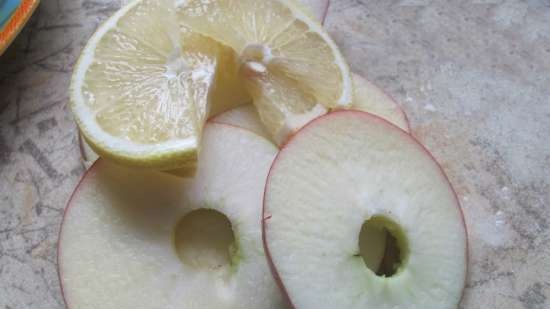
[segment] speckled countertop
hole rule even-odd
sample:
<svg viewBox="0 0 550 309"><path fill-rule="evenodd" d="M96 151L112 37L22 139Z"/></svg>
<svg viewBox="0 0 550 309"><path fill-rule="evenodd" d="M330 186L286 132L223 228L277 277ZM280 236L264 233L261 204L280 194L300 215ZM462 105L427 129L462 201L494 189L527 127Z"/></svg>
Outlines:
<svg viewBox="0 0 550 309"><path fill-rule="evenodd" d="M349 60L352 69L374 81L398 100L409 115L415 136L425 143L443 165L459 194L470 234L470 272L461 308L510 308L541 309L550 307L550 4L548 0L460 0L446 1L412 0L333 0L326 26ZM63 308L56 270L56 242L65 203L84 170L80 158L75 126L68 109L68 87L71 70L81 49L98 24L120 6L119 1L97 0L43 0L35 15L5 55L0 58L0 309Z"/></svg>

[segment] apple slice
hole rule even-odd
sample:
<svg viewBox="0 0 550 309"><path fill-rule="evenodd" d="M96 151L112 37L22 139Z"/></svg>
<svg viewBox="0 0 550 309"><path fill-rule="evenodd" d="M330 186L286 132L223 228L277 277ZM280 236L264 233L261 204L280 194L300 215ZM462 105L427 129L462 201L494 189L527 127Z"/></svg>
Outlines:
<svg viewBox="0 0 550 309"><path fill-rule="evenodd" d="M316 119L296 134L279 153L270 171L265 190L263 228L264 246L276 278L296 309L430 308L457 308L465 282L467 264L467 236L461 209L455 194L443 171L427 150L408 134L379 117L359 111L338 111ZM381 229L389 233L382 268L376 273L365 266L361 240L370 229Z"/></svg>
<svg viewBox="0 0 550 309"><path fill-rule="evenodd" d="M371 82L357 74L353 73L353 80L355 88L354 93L354 100L352 105L352 109L371 113L383 118L409 133L412 132L411 131L408 119L404 111L392 98Z"/></svg>
<svg viewBox="0 0 550 309"><path fill-rule="evenodd" d="M88 309L181 308L286 308L286 303L272 277L263 251L261 235L261 213L263 190L268 171L277 150L270 142L248 131L230 126L210 123L206 126L197 174L194 179L182 179L160 172L131 170L113 165L99 159L86 174L68 203L60 235L58 253L60 279L68 308Z"/></svg>

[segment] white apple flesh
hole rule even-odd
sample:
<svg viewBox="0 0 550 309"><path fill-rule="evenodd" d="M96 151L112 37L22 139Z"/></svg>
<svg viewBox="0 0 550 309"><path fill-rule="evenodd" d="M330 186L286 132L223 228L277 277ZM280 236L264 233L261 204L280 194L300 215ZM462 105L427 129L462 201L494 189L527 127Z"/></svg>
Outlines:
<svg viewBox="0 0 550 309"><path fill-rule="evenodd" d="M392 98L371 82L357 74L353 73L354 91L354 98L352 108L361 111L368 112L381 117L409 133L411 131L408 119L404 111Z"/></svg>
<svg viewBox="0 0 550 309"><path fill-rule="evenodd" d="M231 125L243 128L253 132L267 139L272 139L271 136L261 121L258 114L257 110L254 105L250 104L246 104L234 108L218 115L210 119L210 122Z"/></svg>
<svg viewBox="0 0 550 309"><path fill-rule="evenodd" d="M279 309L287 306L271 275L263 249L261 235L261 214L263 191L268 171L278 149L268 141L248 131L230 126L210 123L205 128L197 175L192 179L184 179L157 172L132 170L112 165L103 160L98 160L85 175L68 203L60 235L58 252L60 279L68 308L89 309L134 309L265 308Z"/></svg>
<svg viewBox="0 0 550 309"><path fill-rule="evenodd" d="M276 278L295 309L362 309L367 308L396 309L457 308L464 288L467 266L467 244L466 229L458 200L444 172L425 148L407 133L377 116L359 111L337 111L314 120L295 135L278 154L270 171L265 191L263 228L264 246ZM386 250L384 270L378 274L366 267L362 253L361 235L364 226L383 229L391 235L393 250Z"/></svg>

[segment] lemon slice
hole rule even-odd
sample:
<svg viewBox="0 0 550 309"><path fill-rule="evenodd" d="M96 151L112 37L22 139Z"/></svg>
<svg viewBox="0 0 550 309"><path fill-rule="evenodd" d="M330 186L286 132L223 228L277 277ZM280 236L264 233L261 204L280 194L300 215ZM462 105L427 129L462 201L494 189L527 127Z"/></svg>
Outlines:
<svg viewBox="0 0 550 309"><path fill-rule="evenodd" d="M281 144L289 135L314 118L325 113L332 108L349 106L352 101L353 87L348 67L342 55L332 40L319 23L313 20L296 2L289 0L185 0L177 2L178 16L181 22L189 26L192 30L212 38L233 49L236 55L238 74L252 98L263 122L274 139Z"/></svg>
<svg viewBox="0 0 550 309"><path fill-rule="evenodd" d="M138 0L126 5L104 23L92 37L84 49L74 71L71 83L71 105L77 123L85 139L98 154L125 165L163 170L196 165L201 133L208 112L210 91L215 79L219 45L208 39L181 28L174 13L173 1L166 0Z"/></svg>

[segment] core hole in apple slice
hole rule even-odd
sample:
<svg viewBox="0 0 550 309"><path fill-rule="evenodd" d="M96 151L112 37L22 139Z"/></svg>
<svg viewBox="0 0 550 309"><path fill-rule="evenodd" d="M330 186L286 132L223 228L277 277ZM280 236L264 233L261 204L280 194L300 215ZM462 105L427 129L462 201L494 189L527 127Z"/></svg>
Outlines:
<svg viewBox="0 0 550 309"><path fill-rule="evenodd" d="M237 248L231 222L224 214L218 211L210 209L199 209L190 212L183 217L175 227L174 238L174 247L181 261L192 268L207 270L215 270L237 264Z"/></svg>
<svg viewBox="0 0 550 309"><path fill-rule="evenodd" d="M382 216L373 216L363 223L359 236L359 253L355 256L361 256L366 265L372 272L381 277L390 277L396 274L404 267L407 262L409 251L406 235L399 226L392 219Z"/></svg>

